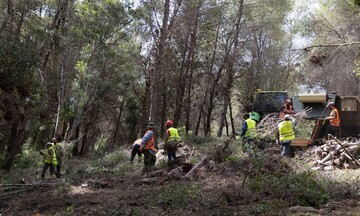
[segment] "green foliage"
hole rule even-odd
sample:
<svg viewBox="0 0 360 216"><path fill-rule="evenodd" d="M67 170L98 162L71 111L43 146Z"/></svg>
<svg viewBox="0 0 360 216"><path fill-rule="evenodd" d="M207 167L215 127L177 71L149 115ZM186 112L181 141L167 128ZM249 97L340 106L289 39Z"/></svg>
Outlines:
<svg viewBox="0 0 360 216"><path fill-rule="evenodd" d="M70 213L74 212L75 208L75 206L76 205L72 204L69 206L65 207L64 211Z"/></svg>
<svg viewBox="0 0 360 216"><path fill-rule="evenodd" d="M63 193L69 192L71 189L72 184L69 182L65 182L61 184L56 187L54 193L56 194L54 195L59 195Z"/></svg>
<svg viewBox="0 0 360 216"><path fill-rule="evenodd" d="M189 143L193 145L200 145L206 143L211 143L221 140L217 137L209 136L202 136L190 134L187 134L182 137L185 141L186 139L186 143Z"/></svg>
<svg viewBox="0 0 360 216"><path fill-rule="evenodd" d="M129 96L126 100L126 107L125 120L127 133L130 140L128 141L133 141L136 139L138 131L137 126L138 128L139 119L141 114L137 99L133 96Z"/></svg>
<svg viewBox="0 0 360 216"><path fill-rule="evenodd" d="M289 205L298 205L313 206L317 207L327 202L331 198L329 183L323 179L318 177L313 171L306 171L298 173L294 172L283 160L275 161L272 159L262 157L260 158L256 158L252 161L254 169L252 174L254 177L249 181L251 190L261 194L266 194L276 199L286 199ZM278 167L271 167L276 166Z"/></svg>
<svg viewBox="0 0 360 216"><path fill-rule="evenodd" d="M173 185L168 185L161 188L159 192L156 196L155 198L157 203L161 204L165 210L178 209L184 209L191 204L195 202L199 195L197 189L192 187L188 185L176 184L171 184Z"/></svg>
<svg viewBox="0 0 360 216"><path fill-rule="evenodd" d="M250 182L252 190L263 193L268 194L274 198L282 199L286 199L290 205L296 205L313 206L317 207L325 203L329 200L330 196L326 183L317 178L312 172L304 172L299 174L289 173L282 176L266 175L257 176L257 178Z"/></svg>
<svg viewBox="0 0 360 216"><path fill-rule="evenodd" d="M283 204L287 204L283 201L285 200L272 200L270 201L266 200L262 200L260 201L243 207L243 212L245 212L241 215L283 215L282 211L280 210L288 207Z"/></svg>
<svg viewBox="0 0 360 216"><path fill-rule="evenodd" d="M35 76L36 68L38 64L39 60L35 50L27 44L8 41L4 39L0 39L0 88L5 91L10 92L14 91L15 89L19 92L21 96L25 97L29 97L34 93L37 88Z"/></svg>
<svg viewBox="0 0 360 216"><path fill-rule="evenodd" d="M356 6L360 7L360 0L352 0L352 1Z"/></svg>
<svg viewBox="0 0 360 216"><path fill-rule="evenodd" d="M106 154L104 158L102 159L104 163L108 164L112 164L117 163L124 161L128 159L128 155L126 155L126 153L124 151L120 150L118 151L116 151Z"/></svg>
<svg viewBox="0 0 360 216"><path fill-rule="evenodd" d="M22 169L34 167L38 167L42 165L42 161L43 159L42 154L41 156L39 152L26 148L24 149L26 150L22 150L22 153L17 155L15 160L14 163L14 167L17 167Z"/></svg>

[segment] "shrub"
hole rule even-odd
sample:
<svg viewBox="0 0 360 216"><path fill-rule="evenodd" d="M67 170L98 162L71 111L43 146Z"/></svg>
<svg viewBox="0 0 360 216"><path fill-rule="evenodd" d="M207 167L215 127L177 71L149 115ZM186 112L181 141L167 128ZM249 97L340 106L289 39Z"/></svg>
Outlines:
<svg viewBox="0 0 360 216"><path fill-rule="evenodd" d="M281 159L276 161L271 161L274 159L264 158L257 158L252 161L253 165L252 179L249 181L251 190L272 198L279 199L284 199L290 205L297 205L312 206L316 207L327 202L330 198L329 183L323 179L317 177L315 173L311 171L306 171L297 173Z"/></svg>

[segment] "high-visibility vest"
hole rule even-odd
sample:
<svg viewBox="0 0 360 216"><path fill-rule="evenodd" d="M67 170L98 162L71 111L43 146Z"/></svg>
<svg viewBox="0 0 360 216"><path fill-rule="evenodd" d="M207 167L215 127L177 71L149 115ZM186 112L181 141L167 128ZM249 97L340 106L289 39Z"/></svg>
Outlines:
<svg viewBox="0 0 360 216"><path fill-rule="evenodd" d="M335 108L331 111L331 112L330 116L334 116L335 118L330 120L331 125L336 126L336 127L340 126L340 119L338 110ZM334 115L335 113L335 117Z"/></svg>
<svg viewBox="0 0 360 216"><path fill-rule="evenodd" d="M44 156L44 162L50 164L57 165L57 161L56 154L54 147L50 146L47 150Z"/></svg>
<svg viewBox="0 0 360 216"><path fill-rule="evenodd" d="M292 121L286 120L278 124L280 125L278 126L279 130L280 141L290 141L296 138L295 137L295 136L293 128Z"/></svg>
<svg viewBox="0 0 360 216"><path fill-rule="evenodd" d="M245 137L249 137L254 138L256 135L256 122L253 120L249 118L245 120L245 121L247 125L247 129L244 135Z"/></svg>
<svg viewBox="0 0 360 216"><path fill-rule="evenodd" d="M166 142L173 141L180 141L180 136L178 134L178 130L176 128L172 127L171 127L169 128L168 129L169 133L169 137L167 138Z"/></svg>
<svg viewBox="0 0 360 216"><path fill-rule="evenodd" d="M291 105L287 106L289 105L285 104L282 106L287 110L292 111L293 110L293 106ZM279 117L281 119L283 119L286 114L285 112L280 112Z"/></svg>
<svg viewBox="0 0 360 216"><path fill-rule="evenodd" d="M155 144L154 134L153 132L151 139L145 143L145 145L144 149L151 150L155 151L153 150L155 150L154 142ZM148 133L153 131L149 130L145 133L144 137L145 135L146 137L147 132Z"/></svg>

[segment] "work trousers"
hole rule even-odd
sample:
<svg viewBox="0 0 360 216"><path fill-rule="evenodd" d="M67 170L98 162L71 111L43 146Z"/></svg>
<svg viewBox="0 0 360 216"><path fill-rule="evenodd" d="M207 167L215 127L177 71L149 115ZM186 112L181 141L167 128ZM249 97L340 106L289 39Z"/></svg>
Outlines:
<svg viewBox="0 0 360 216"><path fill-rule="evenodd" d="M42 180L45 176L45 174L48 168L50 168L50 177L53 174L55 174L58 179L60 176L60 174L56 171L55 170L55 166L53 164L45 163L44 163L41 176Z"/></svg>
<svg viewBox="0 0 360 216"><path fill-rule="evenodd" d="M168 162L170 162L172 160L176 160L177 143L177 141L173 140L174 141L169 141L164 145L164 149L167 153L168 158Z"/></svg>
<svg viewBox="0 0 360 216"><path fill-rule="evenodd" d="M140 147L142 147L138 144L134 144L132 148L131 157L130 161L133 162L136 155L137 154L140 160L141 157L141 153L142 154L140 150Z"/></svg>
<svg viewBox="0 0 360 216"><path fill-rule="evenodd" d="M155 166L156 158L155 152L151 150L143 149L144 159L144 166L143 173L145 173L149 172L153 170Z"/></svg>
<svg viewBox="0 0 360 216"><path fill-rule="evenodd" d="M282 156L291 158L295 156L294 149L290 146L291 144L291 140L286 140L288 141L282 141L280 142L282 147L282 151L281 154Z"/></svg>
<svg viewBox="0 0 360 216"><path fill-rule="evenodd" d="M325 128L324 134L327 140L328 134L334 135L332 136L338 137L339 131L339 127L337 126L333 126L332 124L328 123L328 124Z"/></svg>
<svg viewBox="0 0 360 216"><path fill-rule="evenodd" d="M56 170L59 175L61 175L62 160L61 158L57 158L57 161Z"/></svg>

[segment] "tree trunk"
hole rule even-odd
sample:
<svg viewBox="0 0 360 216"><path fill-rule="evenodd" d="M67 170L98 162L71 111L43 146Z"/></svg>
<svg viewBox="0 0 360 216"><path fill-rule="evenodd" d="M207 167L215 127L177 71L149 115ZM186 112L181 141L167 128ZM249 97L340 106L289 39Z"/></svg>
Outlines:
<svg viewBox="0 0 360 216"><path fill-rule="evenodd" d="M232 134L235 134L234 117L233 119L232 108L231 98L229 98L229 109L230 121L232 132Z"/></svg>
<svg viewBox="0 0 360 216"><path fill-rule="evenodd" d="M198 4L196 12L195 21L193 28L190 29L188 37L190 36L190 39L189 46L187 46L188 50L184 64L185 64L185 75L184 77L185 81L181 87L181 85L180 81L178 86L179 92L180 92L176 102L176 108L174 116L174 121L176 125L175 124L176 127L179 121L183 105L184 104L186 104L186 133L188 133L190 125L190 119L189 121L190 115L190 105L191 101L190 99L192 83L193 73L193 68L192 63L194 59L195 50L197 43L197 38L198 24L200 13L200 8L202 4L202 1L198 1ZM185 100L184 99L186 88L188 89L187 96ZM180 80L182 80L181 78L180 76Z"/></svg>
<svg viewBox="0 0 360 216"><path fill-rule="evenodd" d="M164 126L166 119L167 121L166 117L169 104L168 106L167 101L167 96L165 92L163 92L162 98L163 96L162 103L161 113L160 116L161 114L160 129L160 134L161 138L163 138L165 133L165 130Z"/></svg>
<svg viewBox="0 0 360 216"><path fill-rule="evenodd" d="M5 163L3 167L5 171L10 171L11 168L14 160L21 149L21 147L26 129L25 127L26 125L27 119L26 117L19 122L18 122L13 125L11 131L10 139L8 143L7 151L7 156L5 160Z"/></svg>
<svg viewBox="0 0 360 216"><path fill-rule="evenodd" d="M63 26L67 16L67 12L69 0L65 0L63 1L59 0L57 11L53 19L53 21L51 27L49 31L53 31L52 38L49 39L50 43L48 47L44 47L47 45L46 44L45 42L44 45L41 49L41 53L45 53L43 56L42 71L45 71L48 62L51 54L52 50L57 50L58 46L59 46L60 36L59 31L62 26Z"/></svg>
<svg viewBox="0 0 360 216"><path fill-rule="evenodd" d="M228 97L228 93L226 93L223 98L223 108L222 110L220 119L219 124L219 128L217 133L217 137L221 137L222 135L223 128L225 125L226 119L226 115L228 107L229 98Z"/></svg>
<svg viewBox="0 0 360 216"><path fill-rule="evenodd" d="M211 120L211 112L213 108L211 103L213 102L213 98L215 93L215 89L214 88L210 91L210 86L210 82L208 82L207 92L205 93L208 93L208 89L210 92L210 96L209 103L208 113L205 120L206 122L204 126L204 133L206 136L210 132ZM213 50L212 59L210 63L209 71L211 75L215 61L217 47L219 38L219 34L220 26L218 26L216 33L216 37ZM218 79L212 83L214 83L215 84L211 87L216 87ZM204 95L205 99L204 104L206 104L206 102L205 102L207 98L206 99L207 94ZM220 78L221 73L219 73L216 75ZM218 71L219 72L223 71L222 70L222 69ZM210 110L210 114L209 112Z"/></svg>
<svg viewBox="0 0 360 216"><path fill-rule="evenodd" d="M81 149L80 148L79 156L83 156L87 153L88 149L88 140L89 134L90 124L91 123L87 122L84 127L84 129L83 133Z"/></svg>
<svg viewBox="0 0 360 216"><path fill-rule="evenodd" d="M226 120L226 116L228 108L231 98L231 90L233 87L234 79L235 75L234 68L234 62L237 56L238 43L239 39L240 29L241 20L243 12L243 0L241 0L240 3L238 14L238 19L235 26L235 32L233 40L233 46L232 51L229 55L229 60L230 61L226 62L227 66L227 78L226 83L224 88L223 105L223 109L221 115L220 122L220 126L217 135L219 137L221 137L223 128L224 127L224 123Z"/></svg>
<svg viewBox="0 0 360 216"><path fill-rule="evenodd" d="M60 115L61 111L64 106L64 88L65 90L64 81L64 69L65 65L63 63L60 68L60 90L58 93L58 103L57 110L56 121L54 131L54 137L58 137L63 134L63 129L62 124L63 126L63 120L60 119Z"/></svg>
<svg viewBox="0 0 360 216"><path fill-rule="evenodd" d="M75 141L73 150L72 154L73 152L73 156L78 156L79 154L79 141L80 129L80 125L77 125L75 129L75 132L74 137L76 138Z"/></svg>
<svg viewBox="0 0 360 216"><path fill-rule="evenodd" d="M12 29L14 17L13 0L7 0L7 13L3 23L2 24L0 31L0 35L4 35L3 33L13 32L12 31Z"/></svg>
<svg viewBox="0 0 360 216"><path fill-rule="evenodd" d="M113 146L116 142L117 135L120 127L120 123L123 109L125 102L125 97L123 97L120 103L119 112L117 119L114 133L112 141Z"/></svg>
<svg viewBox="0 0 360 216"><path fill-rule="evenodd" d="M162 25L161 30L160 39L159 37L158 52L156 62L154 68L156 69L153 71L152 90L151 98L150 117L150 121L154 123L158 123L156 118L157 114L157 107L159 90L160 82L160 78L162 73L163 65L164 49L167 36L168 22L169 18L170 4L170 0L165 0L164 7L164 12Z"/></svg>

